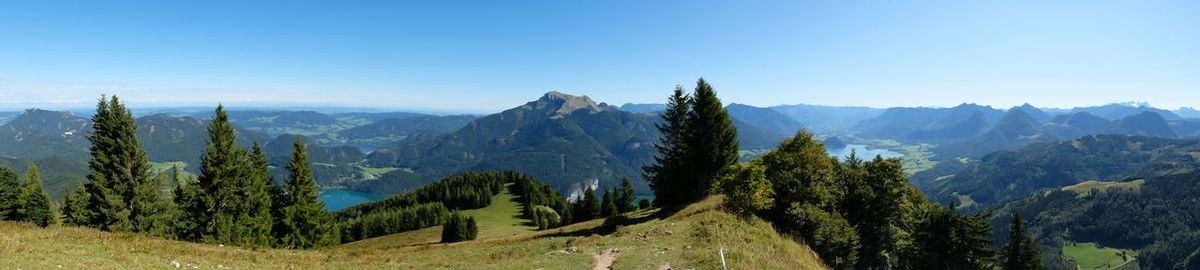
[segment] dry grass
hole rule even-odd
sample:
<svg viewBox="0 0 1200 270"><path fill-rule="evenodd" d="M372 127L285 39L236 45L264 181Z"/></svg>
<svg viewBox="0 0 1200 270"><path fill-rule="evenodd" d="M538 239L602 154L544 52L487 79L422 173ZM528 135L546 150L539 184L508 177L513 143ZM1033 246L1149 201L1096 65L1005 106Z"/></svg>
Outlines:
<svg viewBox="0 0 1200 270"><path fill-rule="evenodd" d="M157 239L133 234L107 233L89 229L56 227L45 229L14 223L0 223L0 265L26 269L58 268L120 269L173 268L176 261L183 268L214 269L552 269L586 269L592 267L594 255L614 249L614 269L658 269L662 267L708 269L720 268L719 250L723 250L732 269L824 269L820 261L811 250L776 233L769 223L755 218L739 218L719 210L721 199L714 197L686 208L666 218L657 218L654 211L635 212L629 216L643 222L619 228L607 235L592 234L604 221L594 220L553 230L523 233L515 235L499 234L481 240L449 244L431 244L429 238L440 234L439 227L420 230L319 250L302 251L280 250L251 250Z"/></svg>

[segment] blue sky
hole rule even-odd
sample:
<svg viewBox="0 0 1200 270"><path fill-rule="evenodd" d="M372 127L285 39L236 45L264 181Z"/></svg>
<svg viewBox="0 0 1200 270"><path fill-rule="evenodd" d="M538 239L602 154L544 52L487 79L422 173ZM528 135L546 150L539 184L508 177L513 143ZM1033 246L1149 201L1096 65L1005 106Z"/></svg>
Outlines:
<svg viewBox="0 0 1200 270"><path fill-rule="evenodd" d="M1007 107L1027 102L1046 107L1067 107L1142 100L1159 107L1200 106L1200 1L450 1L11 1L0 7L0 108L89 107L101 93L118 94L134 106L208 106L216 104L339 106L488 112L515 106L553 90L585 95L613 104L663 101L675 84L689 85L702 76L713 82L724 101L763 106L801 103L830 105L901 106L948 106L968 102Z"/></svg>

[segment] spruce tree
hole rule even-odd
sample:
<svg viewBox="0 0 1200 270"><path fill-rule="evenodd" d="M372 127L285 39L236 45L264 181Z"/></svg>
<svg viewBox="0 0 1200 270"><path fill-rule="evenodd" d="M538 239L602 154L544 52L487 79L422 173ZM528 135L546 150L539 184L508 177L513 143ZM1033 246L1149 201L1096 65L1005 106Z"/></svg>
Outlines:
<svg viewBox="0 0 1200 270"><path fill-rule="evenodd" d="M284 209L284 224L288 233L282 241L285 246L295 248L306 248L327 246L336 244L338 238L331 216L324 211L324 204L319 201L317 184L312 175L305 145L298 138L294 144L294 149L291 161L287 167L290 177L285 186L287 205Z"/></svg>
<svg viewBox="0 0 1200 270"><path fill-rule="evenodd" d="M682 196L684 189L680 184L687 177L689 169L686 164L686 156L688 152L687 137L687 117L691 107L691 98L685 94L682 87L676 86L673 94L668 100L666 110L660 115L663 121L655 126L661 135L658 142L654 145L657 153L652 164L643 167L643 175L656 195L659 204L671 206L681 204Z"/></svg>
<svg viewBox="0 0 1200 270"><path fill-rule="evenodd" d="M18 200L20 192L20 183L17 174L9 168L5 167L0 167L0 220L15 220L18 208L20 207Z"/></svg>
<svg viewBox="0 0 1200 270"><path fill-rule="evenodd" d="M117 153L122 146L117 140L115 133L118 120L112 109L112 105L106 97L101 97L97 104L96 113L92 116L93 130L89 136L91 157L89 168L88 182L84 187L90 195L86 198L88 207L93 213L87 223L89 227L112 231L127 231L132 229L129 219L130 212L123 197L128 188L119 177L118 173L122 166Z"/></svg>
<svg viewBox="0 0 1200 270"><path fill-rule="evenodd" d="M150 174L150 166L145 152L137 136L136 124L131 111L114 96L107 101L102 97L98 103L96 113L93 117L93 131L90 137L92 158L89 162L90 173L88 177L91 182L87 185L89 208L95 212L89 224L102 230L150 232L157 235L166 230L167 223L172 217L162 216L169 202L163 199L161 183L152 178Z"/></svg>
<svg viewBox="0 0 1200 270"><path fill-rule="evenodd" d="M243 196L240 202L242 211L235 224L240 230L244 244L250 246L271 246L274 241L271 230L274 226L272 215L272 206L271 189L273 185L269 169L269 164L266 156L261 147L258 143L254 143L251 152L248 157L248 161L243 162L243 169L247 171L248 177L238 179L238 185L242 188Z"/></svg>
<svg viewBox="0 0 1200 270"><path fill-rule="evenodd" d="M235 130L222 106L218 106L208 128L209 137L201 162L201 171L194 200L188 203L189 214L197 227L196 238L203 242L255 246L267 244L252 241L257 235L248 235L256 230L238 227L240 218L249 218L249 209L244 209L247 189L246 182L251 176L248 163L252 163L246 151L237 147ZM185 189L184 196L188 195Z"/></svg>
<svg viewBox="0 0 1200 270"><path fill-rule="evenodd" d="M91 212L87 204L87 199L89 195L83 185L81 184L73 191L65 191L64 194L66 194L64 204L62 208L63 222L68 225L77 226L87 226L89 221Z"/></svg>
<svg viewBox="0 0 1200 270"><path fill-rule="evenodd" d="M580 214L583 221L594 219L599 217L601 209L600 202L599 202L595 193L595 189L589 187L585 193L585 195L581 203L581 212Z"/></svg>
<svg viewBox="0 0 1200 270"><path fill-rule="evenodd" d="M618 190L619 190L619 195L617 203L620 212L630 212L636 209L634 204L635 196L635 192L629 177L623 177L621 185Z"/></svg>
<svg viewBox="0 0 1200 270"><path fill-rule="evenodd" d="M26 182L22 186L18 201L20 205L18 209L18 220L32 223L39 226L46 227L53 223L54 217L53 206L51 205L49 196L44 190L37 167L31 164L28 169Z"/></svg>
<svg viewBox="0 0 1200 270"><path fill-rule="evenodd" d="M1012 215L1009 236L1009 241L1001 250L1001 265L1003 270L1040 270L1045 269L1041 260L1036 246L1024 229L1021 216L1018 212Z"/></svg>
<svg viewBox="0 0 1200 270"><path fill-rule="evenodd" d="M465 235L464 240L476 240L478 233L478 226L476 221L473 216L469 216L466 220L465 227Z"/></svg>
<svg viewBox="0 0 1200 270"><path fill-rule="evenodd" d="M686 177L680 179L679 188L686 190L681 195L682 203L688 203L696 201L706 196L711 184L725 168L737 162L739 148L736 129L733 125L732 121L711 85L702 78L697 81L692 100L692 110L687 114L685 138L687 147L686 163L690 169Z"/></svg>
<svg viewBox="0 0 1200 270"><path fill-rule="evenodd" d="M605 191L601 205L602 205L601 211L602 217L607 218L616 216L619 214L619 210L616 204L614 197L610 191Z"/></svg>

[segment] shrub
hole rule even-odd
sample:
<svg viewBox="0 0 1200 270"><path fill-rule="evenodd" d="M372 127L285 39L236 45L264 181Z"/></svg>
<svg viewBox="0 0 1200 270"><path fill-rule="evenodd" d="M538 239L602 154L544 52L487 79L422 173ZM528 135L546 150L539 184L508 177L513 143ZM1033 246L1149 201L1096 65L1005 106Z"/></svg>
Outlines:
<svg viewBox="0 0 1200 270"><path fill-rule="evenodd" d="M766 209L772 205L774 192L770 183L765 174L765 168L758 160L748 163L734 164L715 182L713 188L715 192L726 196L726 204L733 212L746 215L753 214Z"/></svg>

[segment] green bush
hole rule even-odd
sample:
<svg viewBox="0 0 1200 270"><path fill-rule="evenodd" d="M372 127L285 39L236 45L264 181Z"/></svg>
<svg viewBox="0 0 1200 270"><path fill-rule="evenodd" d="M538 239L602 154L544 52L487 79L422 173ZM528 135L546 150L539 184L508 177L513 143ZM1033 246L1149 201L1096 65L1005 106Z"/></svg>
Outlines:
<svg viewBox="0 0 1200 270"><path fill-rule="evenodd" d="M758 160L747 163L734 164L719 178L713 184L714 193L726 195L726 204L729 209L736 213L747 215L753 214L766 209L772 205L774 192L771 184L765 175L765 168Z"/></svg>

